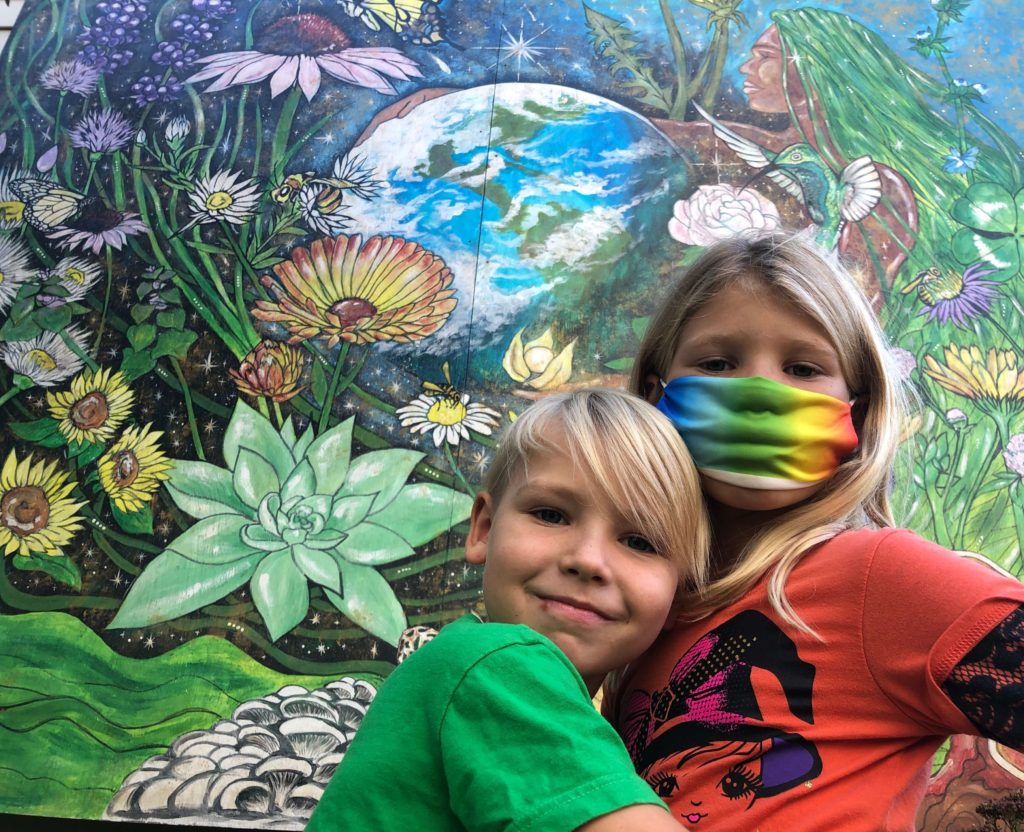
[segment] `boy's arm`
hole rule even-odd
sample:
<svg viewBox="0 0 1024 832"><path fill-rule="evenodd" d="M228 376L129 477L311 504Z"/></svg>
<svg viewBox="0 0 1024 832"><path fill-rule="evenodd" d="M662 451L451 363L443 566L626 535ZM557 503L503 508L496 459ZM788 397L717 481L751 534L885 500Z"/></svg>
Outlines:
<svg viewBox="0 0 1024 832"><path fill-rule="evenodd" d="M659 806L651 805L632 805L593 820L578 828L575 832L678 832L683 827L673 819L672 815Z"/></svg>

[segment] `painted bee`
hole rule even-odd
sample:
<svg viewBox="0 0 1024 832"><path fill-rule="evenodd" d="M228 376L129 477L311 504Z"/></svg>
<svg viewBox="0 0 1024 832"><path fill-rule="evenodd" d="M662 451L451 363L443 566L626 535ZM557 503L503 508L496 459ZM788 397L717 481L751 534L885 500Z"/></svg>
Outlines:
<svg viewBox="0 0 1024 832"><path fill-rule="evenodd" d="M450 373L450 363L446 361L442 366L442 371L446 381L444 384L438 384L428 381L423 381L422 386L424 390L430 393L438 394L443 397L454 401L461 401L461 393L452 383Z"/></svg>

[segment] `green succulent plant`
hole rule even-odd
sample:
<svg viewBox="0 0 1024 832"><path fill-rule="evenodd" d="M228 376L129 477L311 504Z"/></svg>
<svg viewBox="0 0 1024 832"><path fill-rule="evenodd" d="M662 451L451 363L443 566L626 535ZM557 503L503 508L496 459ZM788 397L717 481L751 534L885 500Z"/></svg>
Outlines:
<svg viewBox="0 0 1024 832"><path fill-rule="evenodd" d="M408 622L394 591L376 567L415 555L415 549L469 517L471 498L442 484L406 482L423 453L406 449L376 450L351 458L353 418L316 437L311 426L298 437L289 418L278 432L267 419L239 400L224 436L223 453L227 468L196 461L177 461L165 488L179 508L199 521L171 542L139 575L109 628L144 627L190 613L249 583L253 602L274 641L303 621L309 606L309 581L322 587L327 598L347 619L394 646Z"/></svg>

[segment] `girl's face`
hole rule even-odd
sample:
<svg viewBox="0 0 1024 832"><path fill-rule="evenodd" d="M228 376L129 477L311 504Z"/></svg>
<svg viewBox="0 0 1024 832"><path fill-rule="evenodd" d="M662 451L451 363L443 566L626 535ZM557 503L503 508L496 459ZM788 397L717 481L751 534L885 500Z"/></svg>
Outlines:
<svg viewBox="0 0 1024 832"><path fill-rule="evenodd" d="M695 313L683 328L665 382L684 376L764 377L787 385L849 401L850 391L841 371L838 353L824 328L798 308L751 280L740 280L723 289ZM760 511L785 508L807 499L824 485L824 481L793 490L769 491L741 487L704 477L703 484L707 495L719 502L735 508ZM655 399L661 394L657 378L651 386Z"/></svg>

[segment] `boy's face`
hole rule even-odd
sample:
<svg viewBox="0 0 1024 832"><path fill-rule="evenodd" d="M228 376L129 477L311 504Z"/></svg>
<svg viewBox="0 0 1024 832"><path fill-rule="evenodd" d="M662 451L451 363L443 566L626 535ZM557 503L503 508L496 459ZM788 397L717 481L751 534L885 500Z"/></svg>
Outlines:
<svg viewBox="0 0 1024 832"><path fill-rule="evenodd" d="M577 668L593 695L608 672L634 659L649 646L666 623L678 584L677 568L616 511L616 506L591 486L585 473L575 467L570 456L554 448L562 438L554 435L550 449L529 460L528 469L513 476L499 502L485 492L476 496L466 548L468 561L484 565L484 599L490 621L525 624L550 638Z"/></svg>

